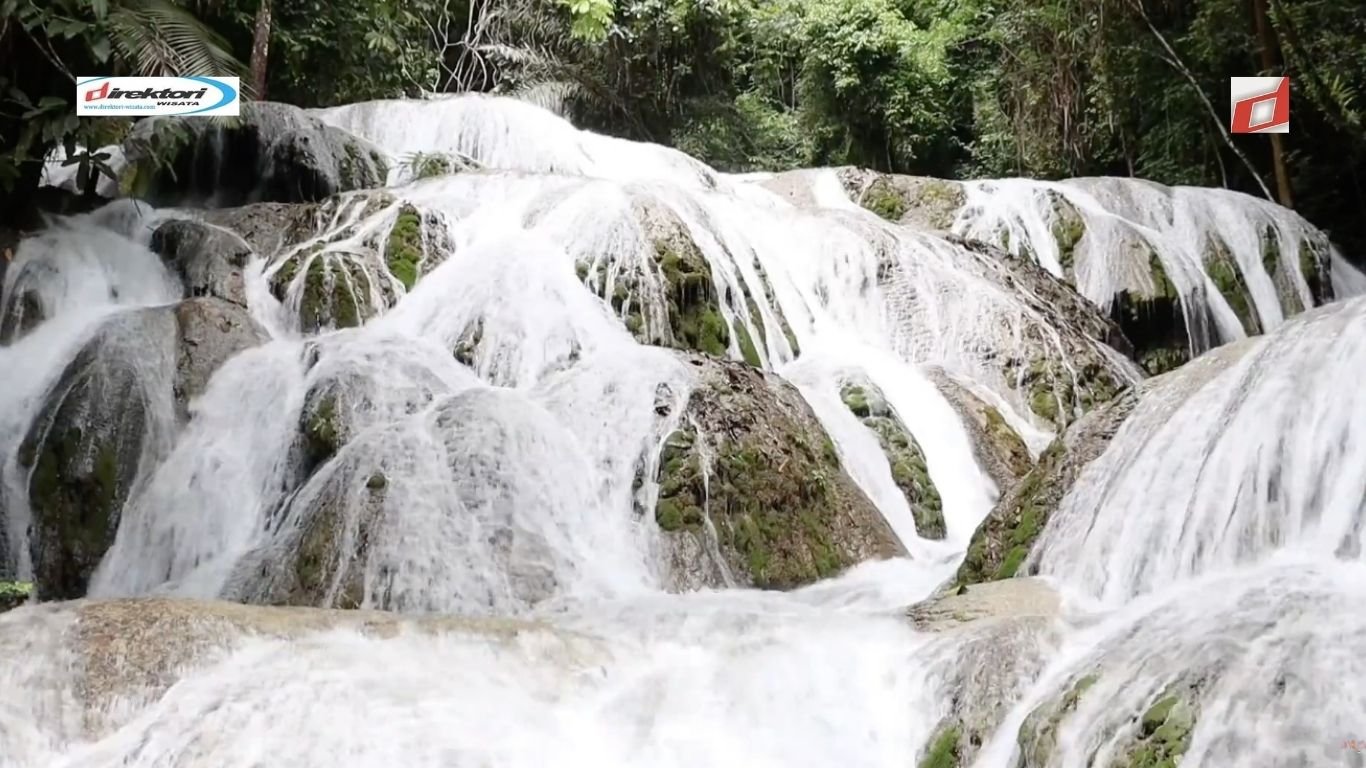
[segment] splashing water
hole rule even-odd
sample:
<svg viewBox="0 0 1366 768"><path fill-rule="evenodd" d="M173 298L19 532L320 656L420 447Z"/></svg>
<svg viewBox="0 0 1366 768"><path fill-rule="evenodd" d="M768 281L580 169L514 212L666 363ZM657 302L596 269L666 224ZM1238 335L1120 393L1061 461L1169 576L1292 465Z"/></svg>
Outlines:
<svg viewBox="0 0 1366 768"><path fill-rule="evenodd" d="M1259 558L1276 549L1301 549L1326 557L1361 558L1363 514L1366 510L1366 478L1358 469L1366 460L1366 400L1356 383L1366 366L1366 299L1360 298L1323 307L1294 320L1280 333L1257 339L1224 355L1241 354L1237 361L1208 379L1217 359L1203 359L1156 382L1103 456L1085 470L1048 525L1036 554L1044 570L1108 603L1123 603L1133 596L1209 570Z"/></svg>
<svg viewBox="0 0 1366 768"><path fill-rule="evenodd" d="M1179 292L1196 350L1247 335L1204 260L1206 241L1218 237L1239 269L1264 336L1243 340L1146 384L1136 412L1061 504L1031 558L1066 596L1063 618L996 619L936 633L916 629L900 612L944 583L1000 492L977 464L969 430L924 368L933 365L968 383L1039 451L1054 431L1019 384L1021 362L1053 360L1080 397L1083 372L1100 365L1120 384L1139 381L1138 369L1071 324L992 257L937 236L887 224L850 203L833 172L810 172L802 204L663 148L607 139L505 98L466 97L417 102L371 102L314 113L379 145L395 159L390 201L352 194L323 206L319 231L247 267L249 311L273 339L223 364L164 454L141 464L115 540L89 585L92 597L157 595L389 609L402 615L183 603L198 619L138 603L160 621L139 645L123 647L118 602L32 606L0 616L0 768L315 765L447 767L917 765L965 708L1014 709L976 724L977 767L1124 765L1141 733L1134 717L1174 690L1194 713L1181 766L1353 764L1340 745L1366 717L1366 701L1350 688L1364 657L1353 605L1366 581L1360 558L1365 423L1357 379L1366 366L1366 298L1287 319L1286 296L1313 303L1304 274L1265 269L1263 224L1286 255L1314 237L1293 214L1220 193L1110 180L973 184L955 228L970 234L1010 232L1010 245L1057 275L1072 269L1081 292L1101 305L1141 284L1153 253ZM729 589L673 596L653 509L660 453L699 380L671 351L667 253L701 260L725 337L723 355L775 372L796 385L831 438L848 472L886 518L911 557L863 564L838 577L786 594ZM15 456L48 387L110 315L177 302L182 290L146 246L157 221L185 214L117 203L25 243L8 271L0 307L37 306L43 319L0 350L0 433L9 575L29 577L26 477ZM840 400L843 384L856 379L876 386L919 445L944 504L945 540L922 539L875 436ZM310 259L323 259L377 310L360 328L314 333L299 322ZM383 244L406 206L415 206L446 243L411 289L387 271ZM490 169L410 182L405 156L435 151ZM1080 210L1087 229L1070 258L1055 247L1052 194ZM1037 749L1038 716L1092 673L1095 681L1054 724L1051 748ZM1331 253L1337 295L1360 293L1366 282ZM281 301L269 287L285 268L297 270Z"/></svg>

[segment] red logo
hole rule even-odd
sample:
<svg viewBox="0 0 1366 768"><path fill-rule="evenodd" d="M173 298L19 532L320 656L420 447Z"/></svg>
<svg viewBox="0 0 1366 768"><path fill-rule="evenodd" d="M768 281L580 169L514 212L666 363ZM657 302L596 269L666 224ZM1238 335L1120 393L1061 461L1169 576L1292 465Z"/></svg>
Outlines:
<svg viewBox="0 0 1366 768"><path fill-rule="evenodd" d="M110 83L106 81L103 85L96 89L86 91L84 95L84 101L88 102L107 98L110 90Z"/></svg>
<svg viewBox="0 0 1366 768"><path fill-rule="evenodd" d="M1230 89L1232 110L1231 132L1236 134L1257 133L1289 133L1290 86L1289 77L1232 77Z"/></svg>

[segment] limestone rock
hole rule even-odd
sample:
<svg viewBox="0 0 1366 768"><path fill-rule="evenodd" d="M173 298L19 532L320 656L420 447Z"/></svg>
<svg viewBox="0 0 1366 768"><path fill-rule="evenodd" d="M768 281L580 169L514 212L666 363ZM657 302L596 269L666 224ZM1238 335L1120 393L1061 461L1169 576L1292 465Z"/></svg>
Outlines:
<svg viewBox="0 0 1366 768"><path fill-rule="evenodd" d="M29 497L33 520L30 544L37 595L44 600L82 597L90 576L115 537L122 510L145 454L154 455L167 449L167 431L172 420L171 383L174 367L175 318L169 308L130 311L112 317L64 370L20 447L19 463L29 470Z"/></svg>
<svg viewBox="0 0 1366 768"><path fill-rule="evenodd" d="M1079 420L1041 455L1038 462L1020 482L1009 489L974 534L957 576L957 583L961 585L975 584L996 579L1007 579L1016 575L1051 515L1085 466L1099 456L1137 403L1138 395L1131 390Z"/></svg>
<svg viewBox="0 0 1366 768"><path fill-rule="evenodd" d="M253 252L245 240L228 230L205 223L186 219L177 219L164 223L153 233L150 245L152 250L162 256L172 270L178 273L189 297L216 297L245 307L247 303L243 278L243 272Z"/></svg>
<svg viewBox="0 0 1366 768"><path fill-rule="evenodd" d="M861 206L890 221L928 230L948 231L952 227L956 214L963 206L966 197L962 184L952 180L881 173L860 169L846 168L839 170L840 179L851 199Z"/></svg>
<svg viewBox="0 0 1366 768"><path fill-rule="evenodd" d="M268 102L245 102L238 118L225 120L181 120L154 118L139 122L122 146L128 161L121 184L126 191L160 206L213 201L213 207L229 207L254 202L305 202L321 200L337 192L383 186L387 176L387 160L380 149L291 105Z"/></svg>
<svg viewBox="0 0 1366 768"><path fill-rule="evenodd" d="M916 657L925 661L929 678L939 683L941 696L950 702L949 712L934 726L934 734L916 764L922 768L954 768L971 765L980 747L1004 720L1014 702L1018 701L1056 655L1063 638L1058 594L1037 579L1020 579L973 586L964 593L921 602L907 611L916 628L937 635Z"/></svg>
<svg viewBox="0 0 1366 768"><path fill-rule="evenodd" d="M689 355L685 358L697 369L698 379L676 432L668 438L660 458L659 493L655 517L667 540L689 553L714 552L710 563L695 565L708 585L737 584L779 589L797 587L834 574L866 559L896 556L903 552L888 524L840 465L835 448L801 395L789 383L744 364Z"/></svg>
<svg viewBox="0 0 1366 768"><path fill-rule="evenodd" d="M915 519L917 535L927 539L942 539L946 533L942 499L929 474L925 454L909 430L888 404L883 394L872 382L861 377L843 384L841 395L843 402L874 434L888 460L893 480L901 491Z"/></svg>
<svg viewBox="0 0 1366 768"><path fill-rule="evenodd" d="M250 316L245 307L214 296L208 297L187 299L176 306L175 313L179 333L177 349L174 391L177 407L182 416L187 415L189 403L205 391L212 375L229 359L240 352L268 341L268 335Z"/></svg>
<svg viewBox="0 0 1366 768"><path fill-rule="evenodd" d="M1000 489L1011 487L1031 469L1033 462L1028 447L1015 429L1007 422L998 409L990 405L973 393L969 386L940 368L928 368L925 373L959 414L970 436L977 462Z"/></svg>

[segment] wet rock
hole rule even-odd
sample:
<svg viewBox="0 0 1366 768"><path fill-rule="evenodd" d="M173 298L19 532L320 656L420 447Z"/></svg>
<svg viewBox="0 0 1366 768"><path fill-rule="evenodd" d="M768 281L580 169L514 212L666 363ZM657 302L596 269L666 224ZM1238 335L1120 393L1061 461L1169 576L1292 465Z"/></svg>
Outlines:
<svg viewBox="0 0 1366 768"><path fill-rule="evenodd" d="M1031 412L1061 430L1097 406L1109 401L1125 387L1143 377L1140 370L1120 356L1133 354L1133 347L1119 326L1070 286L1050 274L1031 259L1017 257L979 241L948 235L946 239L982 257L983 266L997 283L1021 296L1034 310L1050 320L1047 329L1032 325L1023 329L1023 342L1016 353L1001 361L1006 385L1018 391Z"/></svg>
<svg viewBox="0 0 1366 768"><path fill-rule="evenodd" d="M866 378L845 383L841 390L841 397L846 406L874 433L888 461L893 479L905 498L915 520L917 535L927 539L942 539L946 533L942 499L929 474L924 452L905 425L887 403L884 394Z"/></svg>
<svg viewBox="0 0 1366 768"><path fill-rule="evenodd" d="M641 343L742 360L754 366L763 366L770 344L770 327L782 336L771 340L774 346L794 354L798 348L796 337L776 307L772 291L760 263L751 264L762 285L763 297L775 314L767 325L754 292L758 290L742 280L734 286L717 279L709 261L677 215L665 205L648 198L637 199L634 210L647 252L636 262L611 265L582 262L577 265L579 277L621 317L628 331Z"/></svg>
<svg viewBox="0 0 1366 768"><path fill-rule="evenodd" d="M698 383L688 401L679 430L668 438L660 458L658 501L654 516L666 539L687 553L712 552L712 562L691 567L706 574L701 581L714 586L727 583L785 590L831 576L863 560L899 555L902 547L878 511L841 467L834 446L807 404L789 383L743 364L690 355L685 359L697 369Z"/></svg>
<svg viewBox="0 0 1366 768"><path fill-rule="evenodd" d="M45 261L30 260L23 263L13 278L13 282L5 293L5 304L0 309L0 345L7 345L19 339L45 319L47 312L34 285L51 278L53 267ZM17 241L3 262L7 269L18 247ZM0 289L6 284L0 279Z"/></svg>
<svg viewBox="0 0 1366 768"><path fill-rule="evenodd" d="M1071 427L1040 456L1038 462L1018 484L1012 485L974 534L956 578L957 585L968 585L1016 576L1052 513L1072 486L1082 469L1102 453L1138 401L1137 392L1129 390L1118 398L1083 417Z"/></svg>
<svg viewBox="0 0 1366 768"><path fill-rule="evenodd" d="M246 241L250 248L263 258L267 258L289 247L296 245L313 236L323 222L319 220L321 208L319 204L297 204L264 202L230 208L208 210L201 214L203 221L228 229Z"/></svg>
<svg viewBox="0 0 1366 768"><path fill-rule="evenodd" d="M926 368L926 374L958 413L970 436L977 462L999 488L1010 488L1033 467L1033 460L1027 446L1016 430L1008 423L997 408L988 404L974 393L965 382L955 378L941 368Z"/></svg>
<svg viewBox="0 0 1366 768"><path fill-rule="evenodd" d="M597 658L599 647L593 639L531 620L453 616L410 616L367 610L344 611L299 607L271 607L216 601L148 598L100 601L88 600L24 607L0 617L0 651L11 652L39 646L44 651L28 659L30 678L46 684L34 687L34 695L52 703L46 711L58 712L79 701L78 725L86 736L99 738L122 726L134 710L112 704L157 701L179 680L213 664L250 643L262 640L299 640L329 632L352 632L377 641L403 636L447 636L476 639L493 647L515 649L530 642L571 663Z"/></svg>
<svg viewBox="0 0 1366 768"><path fill-rule="evenodd" d="M929 230L948 231L952 226L956 215L965 202L965 191L959 182L941 179L879 173L861 169L844 168L838 171L840 179L851 199L861 206L890 221Z"/></svg>
<svg viewBox="0 0 1366 768"><path fill-rule="evenodd" d="M182 417L188 416L188 404L204 392L213 374L229 359L240 352L268 341L268 335L251 317L245 307L214 296L185 300L176 306L175 315L179 336L177 349L174 393L178 411Z"/></svg>
<svg viewBox="0 0 1366 768"><path fill-rule="evenodd" d="M243 271L251 257L252 250L245 240L228 230L206 223L179 218L163 224L153 233L150 246L181 279L188 297L215 297L245 307L247 303L243 278Z"/></svg>
<svg viewBox="0 0 1366 768"><path fill-rule="evenodd" d="M113 540L127 498L144 457L164 453L172 419L171 384L174 368L175 316L169 308L125 312L111 318L82 349L62 373L20 447L19 464L30 470L28 486L33 519L30 545L37 596L45 600L82 597L91 574Z"/></svg>
<svg viewBox="0 0 1366 768"><path fill-rule="evenodd" d="M933 736L915 764L920 768L957 768L971 765L982 745L1004 720L1012 706L1028 689L1058 652L1062 639L1059 597L1048 585L1036 579L1019 579L975 586L961 594L926 601L911 607L907 612L918 630L936 633L934 640L916 655L928 665L928 677L938 682L941 696L950 703L948 711L935 726Z"/></svg>
<svg viewBox="0 0 1366 768"><path fill-rule="evenodd" d="M0 614L23 605L32 597L33 585L26 582L0 581Z"/></svg>
<svg viewBox="0 0 1366 768"><path fill-rule="evenodd" d="M387 176L387 161L382 151L368 142L317 119L297 107L273 102L246 102L239 118L224 120L181 120L154 118L139 122L122 146L128 161L121 184L125 191L159 206L212 203L209 207L230 207L255 202L316 202L338 192L383 186Z"/></svg>
<svg viewBox="0 0 1366 768"><path fill-rule="evenodd" d="M1241 268L1234 258L1228 245L1216 236L1212 236L1207 241L1203 250L1204 267L1211 280L1240 321L1247 335L1256 335L1262 332L1261 322Z"/></svg>
<svg viewBox="0 0 1366 768"><path fill-rule="evenodd" d="M997 619L1042 618L1051 619L1060 616L1061 603L1058 593L1044 580L1033 578L1021 578L1006 581L975 584L949 594L923 601L907 608L907 614L916 628L923 631L938 632L956 629L968 623Z"/></svg>

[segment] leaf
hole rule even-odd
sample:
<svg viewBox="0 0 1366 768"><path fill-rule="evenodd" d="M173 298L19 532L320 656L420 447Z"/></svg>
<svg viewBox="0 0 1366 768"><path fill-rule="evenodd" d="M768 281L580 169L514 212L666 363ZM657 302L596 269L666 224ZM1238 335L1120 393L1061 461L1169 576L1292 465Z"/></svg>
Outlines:
<svg viewBox="0 0 1366 768"><path fill-rule="evenodd" d="M105 63L109 61L111 50L111 44L108 38L102 37L91 44L91 53L99 63Z"/></svg>

